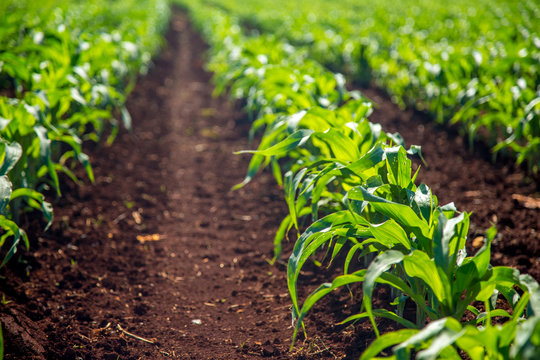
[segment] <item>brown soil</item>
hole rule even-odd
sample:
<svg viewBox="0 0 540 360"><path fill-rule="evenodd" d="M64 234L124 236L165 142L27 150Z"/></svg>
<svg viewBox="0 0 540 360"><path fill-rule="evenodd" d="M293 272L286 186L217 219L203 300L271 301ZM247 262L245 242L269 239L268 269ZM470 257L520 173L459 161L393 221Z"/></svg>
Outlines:
<svg viewBox="0 0 540 360"><path fill-rule="evenodd" d="M289 300L283 263L272 267L267 261L272 255L272 239L281 219L286 213L282 193L269 174L263 173L251 184L235 193L228 190L243 178L249 159L232 154L237 150L254 147L246 142L249 125L237 107L222 98L213 98L209 74L201 68L205 45L189 26L184 15L175 14L167 38L169 43L149 75L141 79L127 103L134 122L134 132L123 132L111 147L99 146L91 151L97 184L78 187L69 183L64 186L64 196L55 207L55 224L46 234L34 233L34 249L2 272L1 288L6 297L0 315L8 359L253 359L263 357L278 359L312 359L357 358L361 350L374 339L367 323L345 328L333 324L357 309L345 291L328 298L313 311L307 322L308 340L299 339L293 352L288 352L292 333ZM480 235L496 215L502 236L496 247L494 261L527 269L539 279L538 252L538 210L527 210L511 198L512 194L532 195L537 189L525 183L523 175L474 158L461 147L454 149L456 138L445 135L428 135L428 125L423 125L425 138L417 140L400 128L407 141L422 143L428 166L421 178L433 187L443 203L454 199L460 208L474 211L475 231ZM317 269L307 268L302 281L302 296L327 279L332 270ZM413 117L409 112L404 115L385 100L372 119L379 120ZM389 294L382 288L378 294L380 302L389 302ZM437 147L428 147L436 136ZM383 330L392 326L382 322ZM448 152L442 150L448 140ZM457 153L455 161L448 153ZM392 131L390 122L383 125ZM407 125L413 130L420 125Z"/></svg>

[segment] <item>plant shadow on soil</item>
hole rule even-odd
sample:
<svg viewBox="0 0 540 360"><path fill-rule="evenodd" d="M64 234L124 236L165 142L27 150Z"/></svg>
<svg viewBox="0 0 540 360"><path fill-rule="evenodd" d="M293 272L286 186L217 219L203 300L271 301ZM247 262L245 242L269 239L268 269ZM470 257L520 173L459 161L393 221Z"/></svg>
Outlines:
<svg viewBox="0 0 540 360"><path fill-rule="evenodd" d="M127 103L135 125L132 132L121 132L113 146L98 145L89 147L97 182L93 185L63 182L64 197L55 204L55 221L49 232L41 233L38 219L28 217L33 249L2 271L1 289L7 298L0 311L6 349L6 359L251 359L263 357L278 359L354 359L374 339L373 331L366 322L347 327L334 325L358 309L358 302L352 301L348 292L342 291L327 297L313 310L306 323L309 339L298 338L294 351L288 352L292 334L289 299L284 264L272 266L266 261L272 257L273 235L287 211L279 189L269 173L263 173L245 188L231 193L230 188L244 177L249 158L231 154L239 149L254 148L246 140L249 126L238 106L222 98L213 97L210 76L203 68L203 54L207 46L191 28L185 15L175 12L167 36L168 44L147 76L141 78ZM511 201L508 215L505 193L520 190L522 194L531 195L531 187L499 188L499 176L519 178L508 170L498 173L489 163L480 168L467 162L471 156L463 155L463 165L437 175L448 166L448 156L443 151L439 166L435 157L439 150L423 149L430 166L423 176L443 202L455 199L456 192L466 193L456 199L459 208L476 211L473 219L480 235L495 215L500 223L517 232L502 230L503 238L496 247L493 261L530 271L538 279L538 238L534 239L527 229L538 229L538 213L532 213L532 221L523 226L517 219L531 216L517 201ZM301 298L336 273L336 269L319 269L311 264L300 279ZM396 110L382 108L373 119L398 117ZM391 300L386 289L380 288L378 301L382 304ZM381 330L393 329L393 324L382 322ZM449 183L458 190L450 194L446 190ZM475 203L486 195L488 204ZM472 187L463 190L463 179ZM475 166L472 171L464 173L467 166Z"/></svg>

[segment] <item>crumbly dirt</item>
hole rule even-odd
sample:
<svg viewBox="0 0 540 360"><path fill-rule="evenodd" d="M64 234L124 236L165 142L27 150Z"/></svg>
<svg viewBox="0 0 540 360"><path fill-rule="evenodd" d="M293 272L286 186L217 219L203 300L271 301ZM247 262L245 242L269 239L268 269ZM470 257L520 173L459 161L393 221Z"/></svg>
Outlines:
<svg viewBox="0 0 540 360"><path fill-rule="evenodd" d="M308 339L300 336L293 351L289 352L292 330L284 263L271 264L273 236L287 210L280 190L269 173L263 173L245 188L231 193L230 188L243 179L250 158L232 152L255 146L246 142L249 125L239 106L221 97L213 97L210 76L203 68L203 56L206 46L190 26L184 14L174 14L167 46L148 75L141 78L127 103L134 122L134 131L121 133L112 147L102 144L89 148L97 182L80 186L65 181L62 199L55 204L55 222L50 230L42 234L34 216L26 219L32 229L33 249L1 272L0 287L4 296L0 310L7 359L303 359L354 359L373 339L373 332L367 322L348 327L333 325L358 309L358 301L344 291L331 295L314 309L307 321ZM393 132L392 124L405 123L405 128L398 128L409 143L421 143L429 166L422 170L421 179L432 187L442 203L454 200L461 209L473 211L474 235L481 235L494 219L503 235L498 239L493 258L494 263L516 266L539 278L538 209L529 210L511 195L538 196L534 183L509 166L494 165L468 152L457 137L432 128L410 112L402 112L377 93L368 93L381 107L371 118ZM303 273L300 296L304 297L337 270L308 266ZM383 288L377 292L377 303L389 303L391 295ZM381 330L392 329L392 324L382 321Z"/></svg>

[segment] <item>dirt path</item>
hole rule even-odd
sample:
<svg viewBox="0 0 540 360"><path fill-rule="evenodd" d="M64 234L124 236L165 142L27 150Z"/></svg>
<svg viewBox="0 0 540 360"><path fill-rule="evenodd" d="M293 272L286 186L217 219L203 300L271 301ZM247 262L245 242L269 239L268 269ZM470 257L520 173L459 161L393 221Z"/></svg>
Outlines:
<svg viewBox="0 0 540 360"><path fill-rule="evenodd" d="M176 14L167 38L169 46L160 57L151 73L140 80L128 103L134 122L134 132L121 134L112 147L98 147L92 152L97 184L78 187L67 183L64 189L65 196L56 206L56 222L48 233L40 235L31 254L4 271L0 285L9 303L0 306L8 359L255 359L263 357L278 359L355 359L374 336L367 323L343 329L332 325L352 312L349 294L341 293L324 301L324 306L314 310L306 325L310 338L290 354L290 306L283 265L271 266L266 262L272 255L272 239L281 219L286 213L281 191L267 173L242 190L230 192L230 187L243 179L249 158L232 155L233 151L253 147L246 143L248 126L241 112L223 98L212 98L211 76L202 69L204 43L189 27L185 16ZM519 217L534 217L520 233L531 245L514 236L521 257L508 257L496 252L494 258L538 270L538 264L520 263L528 251L538 257L537 212L526 210L513 200L510 215L494 200L505 197L506 188L498 190L499 173L492 166L480 167L459 150L465 167L471 166L486 179L486 185L459 166L440 176L437 172L448 158L425 146L424 151L430 167L424 171L424 179L441 197L441 202L450 201L460 191L466 194L457 198L459 208L478 211L474 221L480 231L495 214L501 224L513 224L521 229ZM374 120L399 119L397 109L386 106L374 115ZM308 268L303 279L306 291L321 283L325 276L314 276ZM465 174L471 188L454 178L455 174ZM528 185L520 187L522 194L531 195L536 190ZM489 203L487 209L476 201L485 195ZM516 184L520 183L517 175L508 175ZM451 194L447 193L448 184L457 190Z"/></svg>

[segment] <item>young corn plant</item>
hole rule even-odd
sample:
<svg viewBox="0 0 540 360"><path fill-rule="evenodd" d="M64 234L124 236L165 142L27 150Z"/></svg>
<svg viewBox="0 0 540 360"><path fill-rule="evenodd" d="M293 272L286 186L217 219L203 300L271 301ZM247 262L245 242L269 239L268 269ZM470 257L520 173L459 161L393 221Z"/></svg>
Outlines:
<svg viewBox="0 0 540 360"><path fill-rule="evenodd" d="M296 280L301 266L321 243L337 237L353 238L357 242L347 256L345 274L334 279L332 283L322 285L305 299L302 308L293 308L293 318L297 318L295 335L308 311L323 297L337 288L358 283L362 284L363 294L362 303L365 311L348 317L343 323L369 318L378 337L379 333L375 320L375 316L390 319L409 329L421 330L427 321L450 317L460 322L467 310L475 316L468 323L472 325L491 326L491 319L496 316L515 321L525 313L530 316L537 314L539 301L531 298L538 296L538 285L529 275L520 275L517 270L506 267L493 267L489 266L491 241L494 235L493 229L489 233L484 246L473 257L464 257L464 244L468 226L468 220L464 213L452 218L440 207L432 213L438 216L430 231L432 246L424 250L426 243L415 236L407 236L407 232L413 232L412 228L417 228L418 234L422 234L422 227L412 213L407 214L401 204L393 203L381 198L366 199L365 191L363 201L378 202L379 210L391 219L379 225L357 222L364 231L351 231L345 215L338 220L335 216L326 228L309 229L302 235L309 244L305 246L300 238L289 261L289 285L293 301L296 305ZM398 290L400 294L393 303L396 307L396 311L372 308L372 296L376 284L384 284ZM367 247L367 251L362 252L361 257L370 252L378 252L377 256L367 269L362 269L349 274L347 268L354 252ZM416 322L409 321L403 314L405 302L409 299L416 304ZM500 293L511 308L511 312L495 307ZM472 305L477 301L484 304L484 312ZM348 226L346 231L342 230L345 222ZM414 332L402 332L410 335Z"/></svg>
<svg viewBox="0 0 540 360"><path fill-rule="evenodd" d="M380 173L386 175L385 180L380 176L368 180L365 185L352 188L346 195L348 209L329 215L310 226L297 241L288 265L288 283L294 307L293 316L298 330L306 314L317 301L336 288L361 282L363 290L362 303L365 311L345 319L343 323L369 318L377 335L380 335L374 317L383 317L391 319L406 327L421 329L427 321L450 316L460 321L467 309L477 316L475 322L486 321L486 316L471 305L476 301L483 302L487 312L493 316L512 317L506 310L493 308L497 294L502 293L515 313L528 302L527 287L520 282L515 270L504 267L490 268L490 246L495 230L489 231L486 243L473 257L465 257L465 243L469 223L467 214L456 215L452 205L438 207L436 199L424 184L416 189L404 148L389 148L385 154L385 166ZM333 247L332 261L346 242L351 246L344 265L345 275L337 278L330 284L324 284L307 298L300 309L298 303L296 284L301 268L316 250L324 246ZM396 311L372 308L372 296L376 283L386 284L397 290L400 295L395 299ZM359 250L361 258L371 253L378 255L368 268L349 274L349 264ZM416 304L416 323L404 318L403 309L408 298ZM516 291L516 286L526 294L521 298Z"/></svg>
<svg viewBox="0 0 540 360"><path fill-rule="evenodd" d="M311 213L314 220L318 219L319 208L323 206L326 212L341 210L343 206L343 194L361 179L367 179L376 173L374 165L382 160L383 152L381 145L385 143L390 136L380 131L379 127L368 122L364 115L369 108L368 104L354 100L335 110L314 108L287 117L265 134L258 151L252 151L254 154L248 170L248 174L241 186L252 178L264 161L273 163L285 156L289 160L284 178L285 197L290 212L284 220L275 238L275 260L281 255L281 242L288 230L293 227L299 229L298 217ZM281 183L281 171L274 171L276 177ZM268 146L278 139L282 140L274 145ZM292 134L283 139L288 133Z"/></svg>
<svg viewBox="0 0 540 360"><path fill-rule="evenodd" d="M417 359L431 360L438 359L463 359L459 352L466 354L471 360L499 359L534 360L540 356L540 317L536 314L527 319L513 318L503 324L494 324L488 323L484 326L476 326L468 324L463 324L453 318L443 318L432 322L423 329L404 329L384 334L373 342L363 353L359 360L380 359L411 359L414 351ZM381 358L380 353L391 347L392 356Z"/></svg>

